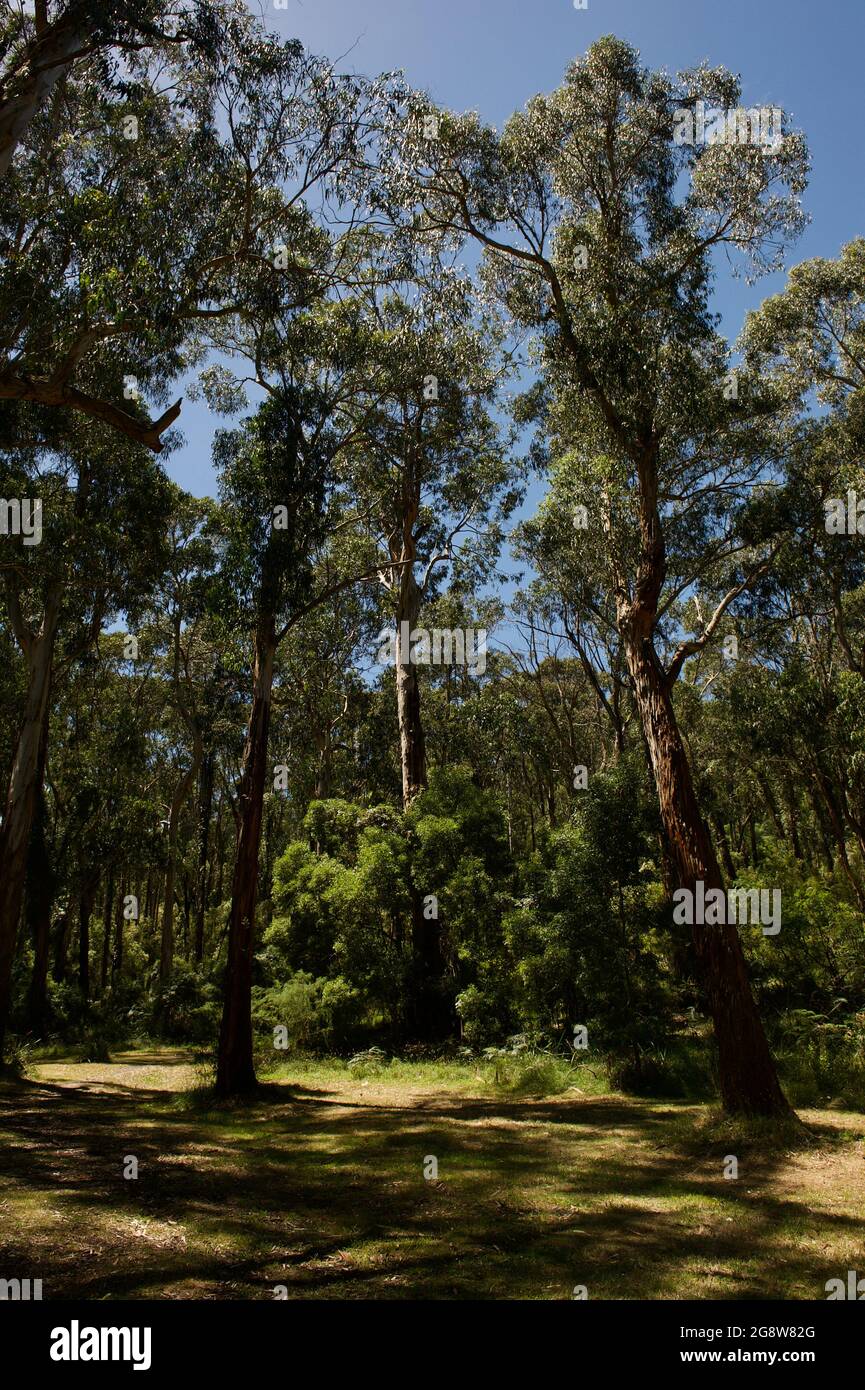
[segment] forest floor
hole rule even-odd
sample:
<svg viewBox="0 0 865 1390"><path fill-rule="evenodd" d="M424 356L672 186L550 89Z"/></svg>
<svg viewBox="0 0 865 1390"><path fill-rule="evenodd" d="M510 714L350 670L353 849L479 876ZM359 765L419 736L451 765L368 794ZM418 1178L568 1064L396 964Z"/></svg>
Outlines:
<svg viewBox="0 0 865 1390"><path fill-rule="evenodd" d="M398 1075L359 1081L337 1064L290 1065L248 1105L219 1109L196 1089L196 1072L185 1053L163 1049L117 1055L110 1065L43 1061L24 1082L0 1084L0 1277L43 1278L43 1298L273 1298L276 1285L301 1298L570 1299L575 1286L586 1285L589 1298L825 1298L825 1281L865 1267L865 1116L834 1110L800 1111L812 1137L805 1145L778 1149L722 1125L702 1105L570 1092L542 1099L499 1098L470 1072L401 1067ZM738 1180L723 1177L725 1154L738 1157ZM123 1179L127 1155L138 1159L138 1179ZM438 1180L424 1179L427 1157L438 1159Z"/></svg>

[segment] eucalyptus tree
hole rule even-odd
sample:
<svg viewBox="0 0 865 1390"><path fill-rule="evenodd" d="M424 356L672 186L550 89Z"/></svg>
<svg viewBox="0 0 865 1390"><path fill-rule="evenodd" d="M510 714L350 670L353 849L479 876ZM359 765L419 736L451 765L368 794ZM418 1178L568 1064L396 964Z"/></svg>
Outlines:
<svg viewBox="0 0 865 1390"><path fill-rule="evenodd" d="M338 75L297 43L268 34L239 0L226 0L197 17L185 10L197 35L199 18L214 41L124 47L119 74L97 45L55 89L5 178L0 227L0 434L12 437L26 428L20 405L29 402L99 420L158 453L182 402L168 404L171 385L204 350L203 324L265 312L310 278L305 247L297 242L306 225L305 204L321 186L335 187L340 152L362 145L388 85ZM159 8L149 4L140 17L146 31ZM150 402L166 407L152 419Z"/></svg>
<svg viewBox="0 0 865 1390"><path fill-rule="evenodd" d="M6 618L18 648L25 689L5 791L0 850L0 1041L8 1018L10 979L26 873L28 846L48 748L48 725L52 685L94 646L103 625L121 611L135 611L160 570L168 493L163 473L147 453L131 444L120 448L111 432L80 424L62 438L38 440L6 453L0 465L0 494L29 509L29 521L15 534L0 535L0 572L3 578Z"/></svg>
<svg viewBox="0 0 865 1390"><path fill-rule="evenodd" d="M145 49L169 50L182 47L199 54L215 51L222 29L226 9L210 0L97 0L35 0L31 13L21 0L9 0L0 27L0 177L7 175L15 156L36 118L44 111L58 86L96 56L105 82L120 86L118 69L124 59Z"/></svg>
<svg viewBox="0 0 865 1390"><path fill-rule="evenodd" d="M174 911L180 818L201 773L205 758L213 743L207 731L219 702L224 673L208 622L208 601L216 566L216 551L211 524L212 506L173 489L172 517L168 527L165 571L154 590L149 637L160 644L166 684L166 705L177 734L170 742L176 747L180 763L167 807L166 842L167 857L161 925L160 982L164 987L171 976L174 947Z"/></svg>
<svg viewBox="0 0 865 1390"><path fill-rule="evenodd" d="M858 238L843 247L837 259L814 258L792 268L785 288L748 315L740 341L747 363L800 419L791 459L791 510L798 540L777 580L787 642L782 701L790 712L789 727L825 814L840 863L860 906L863 902L862 864L865 859L865 794L859 745L865 686L865 575L860 540L865 527L865 240ZM848 836L857 846L860 864L857 872L848 857Z"/></svg>
<svg viewBox="0 0 865 1390"><path fill-rule="evenodd" d="M363 467L393 381L381 354L380 330L365 311L364 294L371 280L389 272L368 257L368 238L350 231L334 238L309 216L310 276L307 302L285 303L279 313L230 326L217 337L222 348L250 364L249 376L266 399L241 429L219 433L216 448L227 527L223 564L242 605L239 620L253 634L252 701L238 800L238 834L229 929L229 953L217 1078L218 1089L228 1094L255 1085L251 1043L250 1000L253 935L276 652L281 641L308 615L351 586L409 566L409 557L378 554L364 523L369 510ZM230 409L245 384L225 366L205 375L205 389L214 403Z"/></svg>
<svg viewBox="0 0 865 1390"><path fill-rule="evenodd" d="M478 312L467 280L447 269L430 267L413 289L408 284L375 287L364 298L371 335L371 392L357 403L359 426L352 452L351 485L363 523L383 561L380 576L385 611L394 628L393 647L404 808L426 787L427 775L418 665L433 656L413 634L425 601L436 596L448 572L460 588L476 588L494 576L506 519L520 497L511 441L495 416L506 367L495 317Z"/></svg>
<svg viewBox="0 0 865 1390"><path fill-rule="evenodd" d="M848 243L835 261L818 257L792 268L785 289L748 316L739 342L750 370L759 374L780 403L795 414L798 427L790 454L791 513L799 542L783 576L787 589L796 590L811 612L829 606L839 644L851 670L865 674L861 649L855 649L848 634L845 606L854 606L863 578L858 539L865 530L865 446L865 238Z"/></svg>
<svg viewBox="0 0 865 1390"><path fill-rule="evenodd" d="M801 136L782 125L768 133L741 111L739 80L723 69L704 66L674 77L644 69L631 46L608 36L568 67L563 84L549 96L536 96L497 133L472 115L433 114L425 97L410 101L380 170L382 206L405 221L421 217L429 232L474 241L484 249L483 281L516 319L536 332L550 395L556 454L571 464L571 490L559 493L571 539L575 507L585 507L606 552L595 559L613 592L618 630L655 777L661 813L681 886L723 890L721 872L699 809L671 690L685 660L716 638L729 607L766 569L772 552L767 544L742 545L736 512L770 465L771 442L737 437L742 416L750 417L711 315L709 296L716 257L740 253L753 274L780 266L784 243L799 231L808 157ZM719 1047L722 1100L731 1111L777 1113L787 1109L750 989L737 930L730 923L693 931ZM656 648L671 604L709 572L726 571L727 586L713 609L674 642L665 662ZM701 143L694 119L698 101L729 112L723 138ZM593 544L589 530L575 542Z"/></svg>
<svg viewBox="0 0 865 1390"><path fill-rule="evenodd" d="M280 649L277 666L274 717L280 765L284 766L294 802L303 809L310 800L346 794L346 784L355 781L355 730L364 702L363 667L368 664L379 617L372 582L343 589L312 611L292 629ZM334 552L343 536L337 536L318 564L319 583L325 588L347 569Z"/></svg>
<svg viewBox="0 0 865 1390"><path fill-rule="evenodd" d="M740 341L747 360L756 369L770 374L775 386L805 407L813 391L817 402L845 422L849 433L849 446L860 458L865 447L865 238L857 238L843 247L838 259L816 258L800 263L790 271L786 287L748 315Z"/></svg>
<svg viewBox="0 0 865 1390"><path fill-rule="evenodd" d="M336 461L355 431L344 411L345 401L359 390L365 370L365 337L350 306L323 299L307 309L296 308L271 324L258 343L257 378L267 395L255 412L238 429L218 431L214 445L224 519L221 564L224 586L220 607L252 635L252 698L238 794L238 826L230 914L225 999L218 1058L217 1087L223 1093L241 1092L255 1086L251 1025L251 975L261 836L276 653L281 641L308 613L363 577L362 549L348 544L341 558L346 567L320 584L316 568L329 540L346 523L345 494ZM324 256L331 244L324 238Z"/></svg>

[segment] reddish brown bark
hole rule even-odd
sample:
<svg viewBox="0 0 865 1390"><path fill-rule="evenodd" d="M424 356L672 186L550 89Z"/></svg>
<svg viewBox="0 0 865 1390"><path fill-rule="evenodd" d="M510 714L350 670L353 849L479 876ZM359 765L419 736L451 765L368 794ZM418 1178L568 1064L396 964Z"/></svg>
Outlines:
<svg viewBox="0 0 865 1390"><path fill-rule="evenodd" d="M789 1113L749 983L741 942L735 924L720 926L693 925L692 934L695 955L713 1021L719 1060L719 1078L723 1103L728 1112L765 1115ZM636 623L625 629L626 652L638 708L648 744L662 816L680 887L695 891L695 883L701 879L707 891L725 887L712 843L700 814L688 760L675 717L666 677L659 665L649 634Z"/></svg>
<svg viewBox="0 0 865 1390"><path fill-rule="evenodd" d="M725 888L712 841L700 812L685 746L675 718L671 688L682 662L674 662L669 673L660 668L653 640L659 598L666 574L665 544L658 507L657 442L642 447L636 459L640 516L640 558L632 589L621 574L616 574L617 620L634 694L649 753L662 818L679 886L694 892L697 881L702 881L706 891ZM719 1081L724 1108L731 1113L778 1115L789 1113L750 985L738 930L734 924L708 926L695 923L692 929L694 952L713 1022L719 1062Z"/></svg>

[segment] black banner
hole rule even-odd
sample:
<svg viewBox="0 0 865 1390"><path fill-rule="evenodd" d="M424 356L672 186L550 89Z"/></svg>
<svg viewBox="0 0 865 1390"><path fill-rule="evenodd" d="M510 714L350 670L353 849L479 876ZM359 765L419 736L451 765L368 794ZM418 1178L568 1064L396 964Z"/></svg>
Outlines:
<svg viewBox="0 0 865 1390"><path fill-rule="evenodd" d="M565 1354L577 1368L598 1360L611 1371L701 1373L706 1367L759 1366L771 1371L797 1365L824 1377L855 1363L861 1353L864 1317L856 1299L813 1302L615 1302L431 1303L391 1301L132 1302L118 1303L8 1302L0 1307L0 1328L5 1356L23 1357L30 1369L58 1384L111 1376L243 1375L244 1381L284 1369L287 1384L304 1365L304 1378L333 1375L336 1366L352 1370L380 1365L387 1345L397 1348L414 1332L422 1340L422 1362L400 1362L400 1378L429 1380L439 1366L449 1379L472 1362L485 1368L508 1360L516 1347L540 1369Z"/></svg>

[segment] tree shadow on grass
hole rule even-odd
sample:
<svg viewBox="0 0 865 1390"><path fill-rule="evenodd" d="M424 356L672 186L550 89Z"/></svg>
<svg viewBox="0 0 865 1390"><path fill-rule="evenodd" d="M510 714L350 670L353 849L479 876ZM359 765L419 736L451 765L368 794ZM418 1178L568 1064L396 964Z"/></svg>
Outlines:
<svg viewBox="0 0 865 1390"><path fill-rule="evenodd" d="M43 1277L45 1298L160 1297L267 1298L278 1284L300 1298L562 1298L584 1283L592 1297L815 1297L839 1270L833 1253L862 1237L855 1213L815 1211L785 1190L783 1154L755 1153L743 1160L743 1178L735 1184L724 1180L716 1144L696 1149L682 1142L682 1122L701 1113L698 1107L604 1098L521 1101L425 1094L408 1105L348 1100L343 1090L272 1085L241 1107L197 1113L178 1104L173 1093L106 1083L68 1085L39 1082L0 1091L0 1276ZM790 1232L820 1235L825 1256L797 1249ZM127 1155L138 1159L138 1180L123 1179ZM438 1180L423 1177L431 1156L438 1163Z"/></svg>

